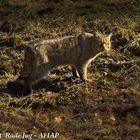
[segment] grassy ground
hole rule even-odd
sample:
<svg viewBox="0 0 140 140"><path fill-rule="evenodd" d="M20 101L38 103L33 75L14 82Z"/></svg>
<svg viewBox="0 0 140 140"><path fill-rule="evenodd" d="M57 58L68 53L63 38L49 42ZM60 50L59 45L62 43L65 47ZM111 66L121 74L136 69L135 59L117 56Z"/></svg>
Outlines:
<svg viewBox="0 0 140 140"><path fill-rule="evenodd" d="M0 3L0 66L0 132L2 133L6 132L17 133L25 132L39 135L42 132L60 132L60 137L56 139L67 140L136 140L140 139L140 84L140 14L140 0L127 1L124 3L120 0L115 0L110 2L106 0L95 1L91 0L86 1L80 0L54 0L50 1L36 0L13 0L9 1L3 0ZM93 83L84 83L78 79L73 78L69 67L60 67L50 72L47 79L34 86L34 91L31 95L18 97L13 97L6 88L6 83L10 80L14 80L19 74L20 69L21 71L24 51L25 41L37 39L45 39L58 37L66 35L75 35L83 31L92 33L95 29L105 33L113 32L112 43L113 52L109 54L104 54L97 58L89 67L89 76L93 81Z"/></svg>

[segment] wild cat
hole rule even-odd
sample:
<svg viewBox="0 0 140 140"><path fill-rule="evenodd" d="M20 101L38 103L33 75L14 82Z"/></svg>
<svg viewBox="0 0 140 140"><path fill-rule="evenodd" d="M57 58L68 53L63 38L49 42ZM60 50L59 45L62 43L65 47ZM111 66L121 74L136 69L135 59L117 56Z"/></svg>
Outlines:
<svg viewBox="0 0 140 140"><path fill-rule="evenodd" d="M43 40L35 42L28 46L25 50L25 56L23 65L23 69L20 74L16 81L12 82L9 82L7 86L8 86L9 89L18 89L18 85L24 87L25 91L30 92L31 92L32 88L32 84L33 85L38 82L52 69L58 66L70 65L72 69L73 76L78 77L80 77L81 80L91 82L91 80L87 78L87 68L90 62L95 59L95 58L100 52L105 51L103 50L109 51L111 47L111 38L112 34L107 35L99 33L100 32L96 32L92 34L90 33L83 33L77 36L65 36L60 38L47 40Z"/></svg>

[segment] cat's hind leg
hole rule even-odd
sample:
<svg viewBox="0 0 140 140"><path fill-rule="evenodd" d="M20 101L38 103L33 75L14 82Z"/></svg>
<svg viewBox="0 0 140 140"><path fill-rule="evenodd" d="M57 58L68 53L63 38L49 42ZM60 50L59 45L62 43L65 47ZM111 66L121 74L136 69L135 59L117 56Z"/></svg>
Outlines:
<svg viewBox="0 0 140 140"><path fill-rule="evenodd" d="M35 69L29 77L25 80L25 84L27 88L28 89L32 89L32 85L36 84L37 83L43 79L43 78L48 72L51 68L51 67L50 63L46 63L48 64L42 64L36 67Z"/></svg>

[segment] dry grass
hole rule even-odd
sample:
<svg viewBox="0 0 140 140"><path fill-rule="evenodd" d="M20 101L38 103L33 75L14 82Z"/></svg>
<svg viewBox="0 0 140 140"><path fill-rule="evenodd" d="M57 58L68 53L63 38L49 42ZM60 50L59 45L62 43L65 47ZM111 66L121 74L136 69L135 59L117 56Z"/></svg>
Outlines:
<svg viewBox="0 0 140 140"><path fill-rule="evenodd" d="M0 15L2 19L0 22L0 94L0 132L9 132L18 133L23 132L35 134L39 134L41 132L60 132L60 137L57 139L66 140L88 140L86 139L92 140L97 139L102 140L106 139L113 140L121 139L125 140L140 139L140 119L139 121L140 113L140 84L139 86L140 78L140 30L139 28L140 4L139 0L135 0L130 3L123 4L106 4L102 1L93 1L89 0L85 2L81 0L75 1L69 0L57 1L57 0L45 2L43 0L30 2L32 0L18 1L12 0L9 2L3 1L4 3L0 4ZM113 32L112 42L113 50L111 54L103 54L90 64L88 76L93 79L93 83L84 83L79 79L75 79L72 77L70 68L66 67L61 67L54 70L48 75L48 79L46 82L46 79L37 85L34 86L34 92L30 95L26 96L14 97L6 88L7 81L14 79L18 76L20 69L22 68L23 52L26 41L45 38L53 38L66 35L75 35L82 31L91 32L91 33L95 30L99 30L106 33Z"/></svg>

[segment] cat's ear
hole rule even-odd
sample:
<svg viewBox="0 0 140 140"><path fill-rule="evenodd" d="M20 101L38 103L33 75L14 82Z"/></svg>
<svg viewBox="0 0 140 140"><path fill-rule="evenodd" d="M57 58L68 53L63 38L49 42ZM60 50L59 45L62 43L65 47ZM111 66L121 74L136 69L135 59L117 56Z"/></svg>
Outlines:
<svg viewBox="0 0 140 140"><path fill-rule="evenodd" d="M111 32L108 36L109 40L111 38L113 34Z"/></svg>

